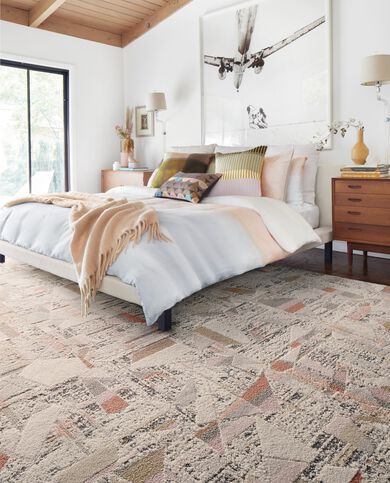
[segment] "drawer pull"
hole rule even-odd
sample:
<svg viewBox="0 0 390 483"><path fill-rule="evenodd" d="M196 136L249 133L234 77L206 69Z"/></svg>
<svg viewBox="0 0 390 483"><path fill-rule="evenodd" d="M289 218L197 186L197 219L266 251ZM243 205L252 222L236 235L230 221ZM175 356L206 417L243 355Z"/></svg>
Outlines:
<svg viewBox="0 0 390 483"><path fill-rule="evenodd" d="M361 185L348 185L348 188L353 189L361 189Z"/></svg>
<svg viewBox="0 0 390 483"><path fill-rule="evenodd" d="M361 215L361 212L351 211L346 212L351 215Z"/></svg>
<svg viewBox="0 0 390 483"><path fill-rule="evenodd" d="M360 198L348 198L348 201L355 202L360 202L363 200Z"/></svg>
<svg viewBox="0 0 390 483"><path fill-rule="evenodd" d="M363 229L357 228L348 227L348 230L351 231L361 232L362 230Z"/></svg>

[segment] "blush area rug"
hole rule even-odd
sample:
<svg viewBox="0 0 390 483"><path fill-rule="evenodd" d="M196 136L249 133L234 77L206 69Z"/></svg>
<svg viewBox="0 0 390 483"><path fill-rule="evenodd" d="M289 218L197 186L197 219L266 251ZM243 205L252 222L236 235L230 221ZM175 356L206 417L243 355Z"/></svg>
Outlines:
<svg viewBox="0 0 390 483"><path fill-rule="evenodd" d="M140 308L100 294L87 318L80 317L80 298L77 285L8 259L0 268L0 482L128 482L139 483L179 482L315 482L333 483L386 482L390 473L390 331L390 287L349 280L278 266L257 270L206 289L178 305L173 311L175 324L171 333L161 333L145 326Z"/></svg>

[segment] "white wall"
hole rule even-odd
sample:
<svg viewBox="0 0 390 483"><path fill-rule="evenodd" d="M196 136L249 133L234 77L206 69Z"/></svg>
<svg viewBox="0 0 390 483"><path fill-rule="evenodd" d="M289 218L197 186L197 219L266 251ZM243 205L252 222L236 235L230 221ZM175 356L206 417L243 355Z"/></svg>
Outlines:
<svg viewBox="0 0 390 483"><path fill-rule="evenodd" d="M182 144L201 144L201 92L199 19L205 12L238 3L237 1L221 0L194 0L190 4L136 41L124 49L125 100L128 105L141 105L145 103L147 93L154 90L166 92L168 105L167 118L167 145ZM360 86L360 64L362 57L374 53L390 53L390 35L389 30L390 0L333 0L333 90L334 120L340 120L355 117L364 121L366 128L366 143L369 147L373 156L383 156L385 145L384 111L382 105L375 100L375 89ZM163 147L160 127L156 126L158 135L154 138L138 138L136 157L150 166L154 166L161 158ZM355 133L350 132L345 139L335 138L333 150L321 153L322 160L326 162L330 161L342 164L350 161L350 150L355 141ZM385 86L384 93L390 97L390 86Z"/></svg>
<svg viewBox="0 0 390 483"><path fill-rule="evenodd" d="M66 68L70 69L70 88L71 110L70 120L71 164L71 186L72 190L92 192L100 191L100 169L110 167L119 156L119 143L114 131L115 124L122 122L124 113L123 84L123 56L122 49L72 37L1 21L0 26L0 56L4 58Z"/></svg>

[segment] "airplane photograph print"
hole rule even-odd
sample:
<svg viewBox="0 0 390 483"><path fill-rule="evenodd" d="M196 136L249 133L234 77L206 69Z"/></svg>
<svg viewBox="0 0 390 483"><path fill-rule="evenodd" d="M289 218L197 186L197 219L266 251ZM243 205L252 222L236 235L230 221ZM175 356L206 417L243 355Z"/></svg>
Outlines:
<svg viewBox="0 0 390 483"><path fill-rule="evenodd" d="M255 2L247 2L207 14L202 18L203 110L203 129L204 141L226 144L286 143L309 142L314 134L327 125L330 119L331 94L330 71L330 0L259 0Z"/></svg>

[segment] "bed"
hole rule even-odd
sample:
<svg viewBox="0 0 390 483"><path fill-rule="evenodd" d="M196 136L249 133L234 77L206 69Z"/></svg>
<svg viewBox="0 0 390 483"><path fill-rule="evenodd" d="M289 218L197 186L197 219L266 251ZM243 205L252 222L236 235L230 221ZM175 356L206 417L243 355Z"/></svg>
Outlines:
<svg viewBox="0 0 390 483"><path fill-rule="evenodd" d="M242 259L239 266L226 269L223 262L216 265L217 275L211 273L205 274L196 267L194 279L199 278L195 284L192 280L187 288L185 271L175 258L177 254L170 254L168 262L157 270L153 265L152 261L156 261L162 254L153 255L154 246L148 246L149 254L143 258L148 261L141 265L136 265L141 258L136 256L137 250L132 251L133 258L131 264L136 266L133 271L148 272L153 274L155 269L157 274L144 280L139 273L136 281L119 275L124 262L114 264L104 279L100 291L104 293L143 307L146 320L149 326L155 322L160 330L165 331L171 329L172 317L172 307L178 302L190 294L216 282L265 265L270 260L284 258L277 256L256 264L252 260L248 260L244 254L250 250L250 245L243 244L241 235L236 241L230 239L228 244L232 251L223 252L226 259ZM25 243L16 243L11 237L6 235L3 221L2 230L0 221L0 263L5 261L5 257L10 257L61 277L77 282L74 266L66 256L53 255L49 256L42 250L33 245L29 245ZM320 167L317 179L317 198L318 210L320 214L318 227L312 232L316 235L308 238L310 243L303 243L298 232L295 236L296 240L283 240L284 235L271 230L272 237L277 239L281 247L286 242L292 243L291 247L299 246L294 252L301 251L323 245L325 246L325 259L327 263L331 262L332 244L332 235L330 225L330 193L327 188L330 184L330 179L336 172L336 168L325 168ZM204 233L197 234L197 230L193 230L190 239L195 238L198 243L206 240L205 233L211 234L213 225L219 222L220 214L214 216L214 208L209 210L205 205L200 211L194 207L194 211L188 211L180 220L191 220L195 228L194 220L199 220L200 224L205 223ZM153 309L154 299L160 297L161 293L168 292L169 282L164 279L162 274L169 271L169 262L177 265L170 270L173 274L179 272L184 279L177 282L177 286L182 286L182 290L177 289L181 294L171 297L164 297L168 299ZM26 231L32 231L39 225L39 218L35 217L28 205L23 205L20 209L20 216L24 221L24 227L31 227ZM298 223L291 211L286 211L285 207L272 203L270 208L260 207L264 215L269 209L284 212L285 222L279 224L286 225L291 221L291 231L294 224ZM254 207L250 205L252 200L244 200L239 202L230 200L221 200L216 202L224 209L225 204L253 211ZM159 215L163 218L162 229L168 229L170 236L172 231L172 225L178 224L179 215L175 216L169 215L170 223L166 222L166 214ZM225 218L226 228L223 222L218 231L222 233L226 230L237 232L238 225L232 225L234 229L229 225L233 220ZM58 220L59 214L52 211L53 207L45 207L46 212L43 217L47 216L49 212ZM141 192L130 196L131 199L144 199L148 196ZM293 249L284 245L283 249L287 256ZM188 263L192 256L188 255L182 259L184 264ZM237 253L242 249L242 255L232 257L230 253ZM158 289L159 277L162 277L160 293ZM214 263L211 256L205 262L206 267L210 261ZM220 241L220 251L224 250L224 243ZM200 252L206 253L205 247L200 247ZM41 231L39 227L35 229L37 234ZM189 271L194 270L194 266L189 266ZM202 258L197 254L198 263ZM168 252L172 248L163 248ZM196 242L191 249L196 249ZM266 199L259 204L267 203ZM144 244L139 250L144 250ZM201 213L202 209L207 215ZM59 226L64 222L59 221ZM123 196L122 192L117 196ZM186 246L183 241L182 246ZM129 259L126 264L130 263Z"/></svg>

